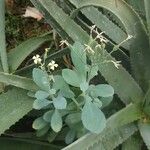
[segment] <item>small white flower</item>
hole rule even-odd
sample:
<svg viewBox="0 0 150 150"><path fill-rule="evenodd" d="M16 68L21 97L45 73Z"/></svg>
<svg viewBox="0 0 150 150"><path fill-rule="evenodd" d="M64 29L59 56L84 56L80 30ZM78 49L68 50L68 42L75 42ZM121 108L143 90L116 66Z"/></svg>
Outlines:
<svg viewBox="0 0 150 150"><path fill-rule="evenodd" d="M35 64L40 64L42 60L38 54L34 56L33 56L32 60L33 59Z"/></svg>
<svg viewBox="0 0 150 150"><path fill-rule="evenodd" d="M58 68L58 64L54 63L56 62L52 60L48 65L49 69L54 70L57 66Z"/></svg>
<svg viewBox="0 0 150 150"><path fill-rule="evenodd" d="M69 44L67 40L62 40L61 42L60 40L60 45L58 46L63 46L65 43L68 47L69 45Z"/></svg>
<svg viewBox="0 0 150 150"><path fill-rule="evenodd" d="M92 25L90 28L91 32L93 32L93 31L96 27L96 25Z"/></svg>
<svg viewBox="0 0 150 150"><path fill-rule="evenodd" d="M118 70L121 62L122 61L115 61L111 60L111 61Z"/></svg>
<svg viewBox="0 0 150 150"><path fill-rule="evenodd" d="M94 54L95 52L94 51L89 45L85 44L84 43L85 48L85 52L86 50L89 54L90 53Z"/></svg>
<svg viewBox="0 0 150 150"><path fill-rule="evenodd" d="M45 52L48 52L50 49L51 48L45 48Z"/></svg>

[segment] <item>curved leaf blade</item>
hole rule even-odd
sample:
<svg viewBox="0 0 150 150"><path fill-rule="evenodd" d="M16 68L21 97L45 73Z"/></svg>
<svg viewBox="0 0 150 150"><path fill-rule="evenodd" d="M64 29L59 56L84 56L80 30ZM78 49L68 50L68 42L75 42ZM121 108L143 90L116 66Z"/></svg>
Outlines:
<svg viewBox="0 0 150 150"><path fill-rule="evenodd" d="M25 58L39 47L45 42L48 41L52 40L51 39L50 35L44 35L46 36L35 37L28 40L22 43L15 48L11 50L8 54L9 65L11 73L12 72L14 72L25 59Z"/></svg>

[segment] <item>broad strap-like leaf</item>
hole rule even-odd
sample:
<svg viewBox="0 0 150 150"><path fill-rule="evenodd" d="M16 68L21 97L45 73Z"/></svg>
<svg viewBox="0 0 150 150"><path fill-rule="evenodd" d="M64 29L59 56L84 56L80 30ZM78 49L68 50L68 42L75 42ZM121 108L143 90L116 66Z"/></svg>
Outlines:
<svg viewBox="0 0 150 150"><path fill-rule="evenodd" d="M44 36L35 37L31 38L17 46L17 47L13 49L8 53L8 57L10 70L12 72L14 72L25 59L26 57L34 51L41 45L42 45L44 42L49 41L51 40L51 36L49 35L42 35Z"/></svg>
<svg viewBox="0 0 150 150"><path fill-rule="evenodd" d="M141 150L142 144L143 144L142 139L139 135L140 134L135 134L133 135L126 140L122 145L122 150Z"/></svg>
<svg viewBox="0 0 150 150"><path fill-rule="evenodd" d="M35 83L34 84L33 80L28 78L16 75L14 75L6 73L0 72L0 82L4 83L8 85L13 85L13 86L28 90L35 91L39 89Z"/></svg>
<svg viewBox="0 0 150 150"><path fill-rule="evenodd" d="M92 7L87 7L89 8L86 8L80 11L90 20L90 21L103 31L106 35L110 37L114 42L119 43L126 39L127 38L127 34L121 29L116 25L109 19L96 8ZM122 45L122 46L127 49L129 49L129 43L127 42ZM71 3L77 7L77 4L75 0L69 0Z"/></svg>
<svg viewBox="0 0 150 150"><path fill-rule="evenodd" d="M148 0L144 0L145 7L146 17L147 25L149 38L149 45L150 43L150 1Z"/></svg>
<svg viewBox="0 0 150 150"><path fill-rule="evenodd" d="M150 150L150 123L144 123L140 122L139 125L139 129L142 137L148 149L149 150Z"/></svg>
<svg viewBox="0 0 150 150"><path fill-rule="evenodd" d="M139 15L141 16L145 16L145 10L144 5L144 1L138 0L134 1L136 0L126 0L127 3L132 6L135 11L138 12Z"/></svg>
<svg viewBox="0 0 150 150"><path fill-rule="evenodd" d="M150 75L149 77L150 72L150 68L149 66L150 62L149 55L150 57L149 45L148 36L147 36L145 27L143 23L139 17L133 9L126 4L123 0L117 1L117 5L116 7L116 2L113 0L107 0L109 1L101 0L76 0L75 2L77 6L77 10L76 12L86 7L96 6L97 7L102 7L110 11L119 18L122 23L124 26L128 35L132 35L134 37L131 39L130 48L130 56L132 63L131 62L134 75L139 84L141 85L143 89L146 89L148 86L148 82L150 79ZM139 62L138 64L136 63Z"/></svg>
<svg viewBox="0 0 150 150"><path fill-rule="evenodd" d="M2 67L4 72L8 73L9 71L7 56L6 48L6 44L5 29L5 0L1 0L0 3L0 60L1 58L0 68ZM2 71L1 68L0 70Z"/></svg>
<svg viewBox="0 0 150 150"><path fill-rule="evenodd" d="M83 150L86 150L91 147L91 150L92 150L93 147L91 146L97 145L102 148L100 149L103 150L111 150L123 142L134 133L137 129L137 127L132 124L128 124L140 118L141 118L142 114L138 106L134 104L130 104L125 108L118 112L113 115L107 120L106 127L100 134L88 134L84 136L63 150L78 150L81 146ZM120 129L120 128L123 129L124 134ZM110 147L108 143L112 144L110 145ZM124 126L123 128L121 127ZM125 136L126 138L123 137Z"/></svg>
<svg viewBox="0 0 150 150"><path fill-rule="evenodd" d="M110 130L103 132L98 136L97 136L93 134L88 134L84 136L70 145L63 149L64 150L77 150L81 148L82 146L82 150L98 150L96 149L103 150L112 150L118 146L118 145L122 143L133 134L137 131L137 127L133 124L129 124L114 130Z"/></svg>
<svg viewBox="0 0 150 150"><path fill-rule="evenodd" d="M11 138L1 137L0 140L0 146L2 150L43 150L41 149L46 150L60 150L61 148L61 146L57 146L43 142L31 140L24 139L18 138Z"/></svg>
<svg viewBox="0 0 150 150"><path fill-rule="evenodd" d="M32 110L33 99L27 96L27 92L28 91L16 88L15 88L12 89L7 91L7 92L0 95L0 128L0 134L1 134L6 130L8 129L20 119L30 111Z"/></svg>
<svg viewBox="0 0 150 150"><path fill-rule="evenodd" d="M56 3L51 0L47 1L43 1L39 0L35 1L36 0L31 0L32 3L37 7L44 13L46 14L46 19L49 17L54 19L49 19L47 20L51 25L55 27L56 31L63 37L64 37L64 32L68 34L74 41L79 41L83 44L88 44L89 40L89 37L87 33L83 30L72 20L71 20L69 16L62 11L56 4ZM111 63L108 63L107 66L107 70L105 71L104 69L100 69L100 71L104 77L105 77L109 84L110 84L114 87L115 91L124 102L124 103L128 103L131 101L136 101L142 99L143 95L142 91L134 80L129 74L123 67L119 67L119 69L115 68ZM128 92L126 94L126 90L124 90L124 87L127 87L128 91ZM56 28L55 24L59 25L59 28ZM69 40L70 43L72 43L72 39L71 41ZM60 31L60 27L61 25L61 29ZM98 58L101 59L101 58L102 57ZM113 76L112 74L113 71ZM130 90L130 93L128 93L129 92Z"/></svg>

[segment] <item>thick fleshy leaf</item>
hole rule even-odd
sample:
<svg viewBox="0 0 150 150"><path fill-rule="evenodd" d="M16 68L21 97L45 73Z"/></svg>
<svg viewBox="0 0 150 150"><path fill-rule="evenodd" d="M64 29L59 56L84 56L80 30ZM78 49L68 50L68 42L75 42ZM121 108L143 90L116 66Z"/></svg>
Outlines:
<svg viewBox="0 0 150 150"><path fill-rule="evenodd" d="M48 123L45 127L39 130L37 130L36 135L38 137L44 136L48 131L50 129L50 125Z"/></svg>
<svg viewBox="0 0 150 150"><path fill-rule="evenodd" d="M43 116L43 119L47 122L51 122L51 119L54 111L53 110L49 110L51 111L47 111Z"/></svg>
<svg viewBox="0 0 150 150"><path fill-rule="evenodd" d="M93 103L99 108L101 108L103 104L102 103L100 99L99 98L95 98Z"/></svg>
<svg viewBox="0 0 150 150"><path fill-rule="evenodd" d="M114 92L114 91L113 87L107 84L100 84L96 86L94 87L96 88L91 89L91 95L94 97L99 97L97 96L104 97L108 97L113 96Z"/></svg>
<svg viewBox="0 0 150 150"><path fill-rule="evenodd" d="M150 150L150 123L139 123L139 127L141 135L148 149L149 150Z"/></svg>
<svg viewBox="0 0 150 150"><path fill-rule="evenodd" d="M58 109L65 109L67 105L67 100L63 97L60 95L59 96L53 99L53 103L55 108Z"/></svg>
<svg viewBox="0 0 150 150"><path fill-rule="evenodd" d="M99 69L97 65L94 65L89 67L88 76L88 80L90 80L98 74L98 69Z"/></svg>
<svg viewBox="0 0 150 150"><path fill-rule="evenodd" d="M76 134L75 130L71 129L71 131L70 129L65 138L66 145L67 144L69 144L73 142L75 138Z"/></svg>
<svg viewBox="0 0 150 150"><path fill-rule="evenodd" d="M60 90L60 94L64 97L68 98L72 98L76 95L73 93L74 92L69 89L63 88L65 89Z"/></svg>
<svg viewBox="0 0 150 150"><path fill-rule="evenodd" d="M48 74L40 69L36 68L34 68L33 71L33 79L34 81L41 89L45 91L49 91L50 89L50 85L49 81Z"/></svg>
<svg viewBox="0 0 150 150"><path fill-rule="evenodd" d="M102 108L103 108L107 106L112 102L113 98L113 96L109 96L111 97L101 97L100 100L102 103Z"/></svg>
<svg viewBox="0 0 150 150"><path fill-rule="evenodd" d="M76 70L84 77L86 77L86 53L84 49L84 46L79 42L75 42L71 48L71 57Z"/></svg>
<svg viewBox="0 0 150 150"><path fill-rule="evenodd" d="M80 112L78 113L73 113L68 115L65 120L66 124L70 126L74 125L80 122L81 120L81 113Z"/></svg>
<svg viewBox="0 0 150 150"><path fill-rule="evenodd" d="M69 84L76 87L80 87L81 80L82 80L80 76L78 75L76 71L68 69L63 69L62 71L62 75L65 81Z"/></svg>
<svg viewBox="0 0 150 150"><path fill-rule="evenodd" d="M87 82L82 82L80 85L80 89L84 92L88 89L89 85Z"/></svg>
<svg viewBox="0 0 150 150"><path fill-rule="evenodd" d="M67 98L71 98L74 97L74 94L70 89L68 85L65 81L63 77L59 75L55 75L57 76L54 76L54 81L55 81L53 85L53 88L57 90L60 90L60 94L65 97Z"/></svg>
<svg viewBox="0 0 150 150"><path fill-rule="evenodd" d="M27 57L28 56L34 51L41 46L44 42L52 40L51 39L51 35L46 35L44 32L44 35L34 37L27 40L23 42L19 45L13 49L10 50L8 54L8 57L10 69L11 72L14 72Z"/></svg>
<svg viewBox="0 0 150 150"><path fill-rule="evenodd" d="M33 121L32 127L37 130L39 130L45 127L48 123L45 121L44 120L42 117L37 118L34 122Z"/></svg>
<svg viewBox="0 0 150 150"><path fill-rule="evenodd" d="M54 76L54 80L55 82L53 84L53 88L57 90L62 89L68 87L68 86L63 77L59 75L55 75L57 76Z"/></svg>
<svg viewBox="0 0 150 150"><path fill-rule="evenodd" d="M51 103L49 100L45 99L36 99L33 104L33 108L39 110L47 106Z"/></svg>
<svg viewBox="0 0 150 150"><path fill-rule="evenodd" d="M49 95L47 92L43 91L39 90L41 91L37 91L35 94L35 97L38 99L44 99L48 97Z"/></svg>
<svg viewBox="0 0 150 150"><path fill-rule="evenodd" d="M34 99L30 97L27 94L27 92L28 91L17 88L13 87L13 88L4 93L0 94L0 127L0 133L1 135L4 131L8 129L20 119L25 115L32 110L32 107Z"/></svg>
<svg viewBox="0 0 150 150"><path fill-rule="evenodd" d="M52 127L53 131L58 132L61 130L62 126L62 118L60 114L57 109L56 109L52 116L51 121L51 129Z"/></svg>
<svg viewBox="0 0 150 150"><path fill-rule="evenodd" d="M94 133L98 133L97 134L99 133L105 128L106 124L106 119L102 111L88 99L86 99L86 101L82 111L82 115L81 116L82 122L85 127L85 128Z"/></svg>

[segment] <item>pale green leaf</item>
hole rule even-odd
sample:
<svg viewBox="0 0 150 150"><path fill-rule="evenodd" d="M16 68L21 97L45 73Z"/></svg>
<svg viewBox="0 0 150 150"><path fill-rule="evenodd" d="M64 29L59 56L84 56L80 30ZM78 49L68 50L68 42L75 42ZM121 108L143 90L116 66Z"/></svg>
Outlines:
<svg viewBox="0 0 150 150"><path fill-rule="evenodd" d="M55 81L53 85L53 88L57 90L60 90L60 94L65 97L67 98L71 98L74 97L74 94L70 89L68 85L65 81L63 77L59 75L55 75L57 76L54 76L54 79Z"/></svg>
<svg viewBox="0 0 150 150"><path fill-rule="evenodd" d="M47 21L51 24L60 35L65 38L67 37L70 39L68 40L71 44L73 39L73 41L79 41L83 44L88 44L89 40L89 37L87 33L70 18L70 16L69 16L63 12L63 10L58 7L55 2L51 1L45 1L37 0L39 1L31 0L34 5L44 13L42 14L47 14L46 17ZM124 103L128 104L131 101L139 101L142 99L143 95L143 93L141 89L135 81L125 69L121 66L120 66L118 70L113 64L109 63L101 66L99 66L99 70L104 77L105 77L106 81L114 87L115 91ZM125 90L124 91L124 87L129 87ZM114 60L114 58L110 57L111 60ZM121 5L124 4L121 0ZM102 58L103 57L99 57L100 61ZM49 16L52 19L48 19ZM128 6L127 9L129 9L131 10ZM122 12L122 8L120 11ZM78 4L78 1L74 1L77 2ZM69 36L69 37L67 36L68 34ZM57 9L57 14L56 12ZM139 21L134 21L137 22ZM133 28L132 31L134 30ZM107 55L106 51L105 52ZM113 71L113 76L112 74ZM61 13L61 17L60 15ZM133 24L130 27L129 25L130 28ZM57 29L56 27L57 25ZM71 36L71 40L70 38ZM133 91L134 89L134 93Z"/></svg>
<svg viewBox="0 0 150 150"><path fill-rule="evenodd" d="M38 99L44 99L48 97L49 95L47 92L43 91L39 90L41 91L37 91L35 94L35 97Z"/></svg>
<svg viewBox="0 0 150 150"><path fill-rule="evenodd" d="M76 71L68 69L63 69L62 71L62 75L65 81L69 84L76 87L79 87L81 82L81 78L77 73Z"/></svg>
<svg viewBox="0 0 150 150"><path fill-rule="evenodd" d="M132 135L136 130L137 132L137 127L133 124L128 124L130 123L141 118L142 117L142 113L139 107L140 106L138 106L134 104L130 104L125 108L118 112L113 115L107 120L106 127L100 134L87 134L69 146L63 149L64 150L73 150L80 149L81 146L83 150L87 150L87 148L91 148L89 149L91 150L94 148L100 149L98 148L101 147L101 150L111 150L116 147L123 142ZM109 141L109 145L108 143ZM126 117L127 116L129 117Z"/></svg>
<svg viewBox="0 0 150 150"><path fill-rule="evenodd" d="M82 122L86 129L87 129L92 132L97 134L101 132L103 132L101 131L105 128L106 124L106 119L103 113L97 106L93 104L90 100L86 99L86 101L82 111L82 115L81 116Z"/></svg>
<svg viewBox="0 0 150 150"><path fill-rule="evenodd" d="M40 117L35 120L34 121L32 125L32 126L34 129L39 130L45 127L48 123L41 117Z"/></svg>
<svg viewBox="0 0 150 150"><path fill-rule="evenodd" d="M72 61L74 65L76 70L84 77L86 77L86 62L87 64L86 59L86 53L84 49L84 47L80 42L76 42L72 45L74 46L71 46L71 55Z"/></svg>
<svg viewBox="0 0 150 150"><path fill-rule="evenodd" d="M61 130L62 126L62 118L60 114L57 109L56 109L53 114L51 120L51 127L55 132L59 132Z"/></svg>
<svg viewBox="0 0 150 150"><path fill-rule="evenodd" d="M102 108L103 108L107 106L112 102L113 98L113 96L109 96L111 97L101 97L100 100L102 103Z"/></svg>
<svg viewBox="0 0 150 150"><path fill-rule="evenodd" d="M37 130L36 135L38 137L44 136L48 131L50 129L50 125L47 124L44 128Z"/></svg>
<svg viewBox="0 0 150 150"><path fill-rule="evenodd" d="M59 96L53 99L53 103L55 108L58 109L65 109L67 105L67 100L63 97L60 95Z"/></svg>
<svg viewBox="0 0 150 150"><path fill-rule="evenodd" d="M51 122L51 119L54 112L53 110L49 110L51 111L47 111L43 116L43 119L47 122Z"/></svg>
<svg viewBox="0 0 150 150"><path fill-rule="evenodd" d="M70 126L71 126L80 122L81 120L81 113L80 112L78 113L72 113L67 116L65 120L66 124Z"/></svg>
<svg viewBox="0 0 150 150"><path fill-rule="evenodd" d="M74 141L76 134L75 130L71 129L72 130L69 130L65 138L65 142L66 144L70 144Z"/></svg>
<svg viewBox="0 0 150 150"><path fill-rule="evenodd" d="M87 82L82 82L80 85L80 89L84 92L86 92L87 89L88 91L89 85Z"/></svg>
<svg viewBox="0 0 150 150"><path fill-rule="evenodd" d="M114 92L114 91L113 87L107 84L98 84L100 85L96 85L92 90L91 88L91 95L95 96L93 97L99 97L97 96L104 97L108 97L113 96Z"/></svg>
<svg viewBox="0 0 150 150"><path fill-rule="evenodd" d="M33 79L34 81L42 90L47 91L49 92L50 88L49 77L48 79L48 74L40 69L36 68L34 68L33 71Z"/></svg>
<svg viewBox="0 0 150 150"><path fill-rule="evenodd" d="M99 98L95 98L93 103L99 108L101 108L103 104Z"/></svg>
<svg viewBox="0 0 150 150"><path fill-rule="evenodd" d="M98 75L98 69L99 69L97 65L93 65L95 66L91 66L89 67L88 76L88 80L90 80L97 75Z"/></svg>
<svg viewBox="0 0 150 150"><path fill-rule="evenodd" d="M47 106L51 103L49 100L45 99L36 99L33 104L33 108L39 110Z"/></svg>

